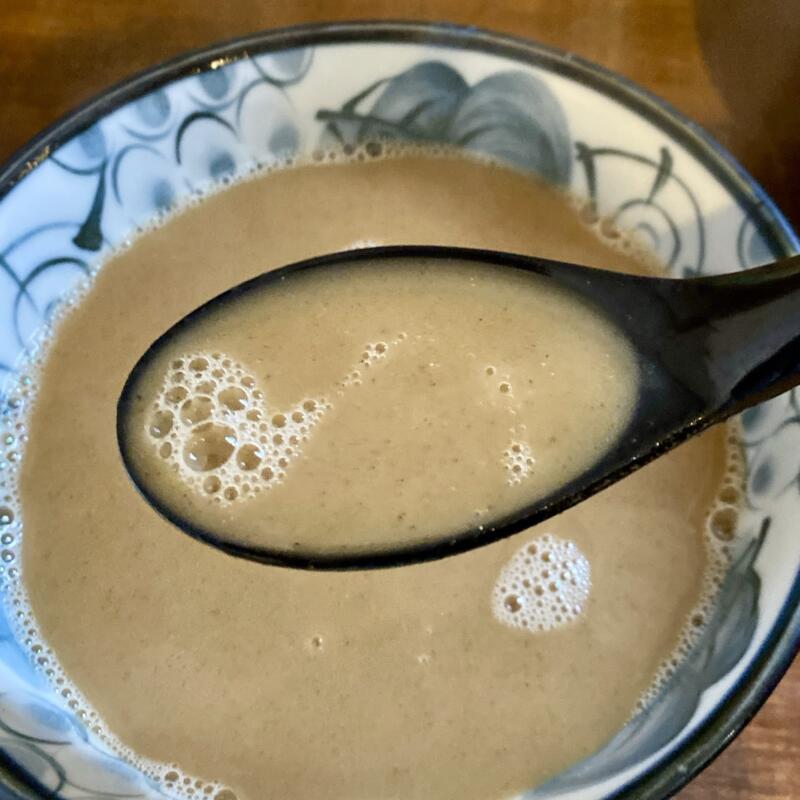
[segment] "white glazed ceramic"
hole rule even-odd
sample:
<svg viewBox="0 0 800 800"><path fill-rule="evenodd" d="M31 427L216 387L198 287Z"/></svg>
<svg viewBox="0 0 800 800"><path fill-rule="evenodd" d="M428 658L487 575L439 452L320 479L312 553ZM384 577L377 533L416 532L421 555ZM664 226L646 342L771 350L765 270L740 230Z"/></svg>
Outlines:
<svg viewBox="0 0 800 800"><path fill-rule="evenodd" d="M413 23L356 23L314 26L266 33L190 54L127 81L57 123L0 170L0 368L12 378L16 361L64 294L147 221L209 185L290 154L307 155L321 147L389 137L451 144L499 157L590 199L598 211L645 235L676 277L742 269L797 250L798 243L784 219L749 177L693 124L623 79L573 57L523 41L469 29ZM675 790L720 750L756 710L789 663L799 640L800 398L795 392L746 413L744 421L749 482L747 507L742 517L746 540L723 588L718 610L705 635L656 702L592 757L524 794L530 798L663 797ZM170 797L170 793L131 768L93 739L21 646L12 606L6 601L0 623L0 772L0 797L51 797L69 800ZM23 517L1 528L0 572L18 568ZM17 468L1 459L1 469Z"/></svg>

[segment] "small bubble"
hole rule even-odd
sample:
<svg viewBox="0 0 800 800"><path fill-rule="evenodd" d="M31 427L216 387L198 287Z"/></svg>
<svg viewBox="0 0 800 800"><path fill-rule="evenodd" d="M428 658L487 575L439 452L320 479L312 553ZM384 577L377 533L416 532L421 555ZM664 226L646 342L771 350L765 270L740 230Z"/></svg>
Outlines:
<svg viewBox="0 0 800 800"><path fill-rule="evenodd" d="M738 489L732 486L727 486L722 489L719 494L720 500L727 503L734 504L738 502L740 498L740 493Z"/></svg>
<svg viewBox="0 0 800 800"><path fill-rule="evenodd" d="M172 428L174 419L173 415L170 411L164 410L154 412L149 428L149 433L155 438L161 438L168 434Z"/></svg>
<svg viewBox="0 0 800 800"><path fill-rule="evenodd" d="M0 526L7 526L13 522L15 518L14 512L8 506L0 507Z"/></svg>
<svg viewBox="0 0 800 800"><path fill-rule="evenodd" d="M283 444L284 440L284 437L280 434L277 434L273 435L272 440L274 444L279 446L279 445Z"/></svg>
<svg viewBox="0 0 800 800"><path fill-rule="evenodd" d="M273 479L274 473L272 469L266 466L261 472L261 476L265 481L269 481Z"/></svg>
<svg viewBox="0 0 800 800"><path fill-rule="evenodd" d="M184 448L184 461L190 469L201 472L215 469L225 464L232 454L237 441L235 432L232 428L209 422L197 426L192 433Z"/></svg>
<svg viewBox="0 0 800 800"><path fill-rule="evenodd" d="M259 448L251 444L245 444L237 451L237 464L242 470L249 471L255 469L260 465L263 458L263 453Z"/></svg>
<svg viewBox="0 0 800 800"><path fill-rule="evenodd" d="M505 597L504 601L504 605L507 610L512 613L516 613L522 609L522 604L518 596L514 594L510 594Z"/></svg>
<svg viewBox="0 0 800 800"><path fill-rule="evenodd" d="M248 375L246 375L241 378L240 383L247 388L251 389L255 387L256 383L253 377Z"/></svg>
<svg viewBox="0 0 800 800"><path fill-rule="evenodd" d="M221 482L219 478L215 476L207 476L203 482L203 487L205 491L209 494L213 494L217 492L221 487Z"/></svg>
<svg viewBox="0 0 800 800"><path fill-rule="evenodd" d="M312 412L316 409L317 405L314 400L307 400L303 402L303 407L307 412Z"/></svg>
<svg viewBox="0 0 800 800"><path fill-rule="evenodd" d="M302 423L305 418L304 414L299 411L294 411L291 416L292 420L296 423Z"/></svg>
<svg viewBox="0 0 800 800"><path fill-rule="evenodd" d="M207 369L209 365L208 361L202 357L198 357L193 359L189 362L189 369L193 372L197 373L201 373Z"/></svg>
<svg viewBox="0 0 800 800"><path fill-rule="evenodd" d="M231 386L219 392L218 398L221 403L231 411L236 411L244 409L246 404L247 396L243 390L235 386Z"/></svg>
<svg viewBox="0 0 800 800"><path fill-rule="evenodd" d="M714 536L723 541L729 541L734 538L738 516L736 509L728 508L716 510L712 515L710 521L711 530Z"/></svg>
<svg viewBox="0 0 800 800"><path fill-rule="evenodd" d="M177 359L173 361L172 360L171 366L172 368L177 370L182 368L184 363L182 359Z"/></svg>
<svg viewBox="0 0 800 800"><path fill-rule="evenodd" d="M165 459L170 457L172 453L172 446L169 442L165 442L160 445L159 450L159 455Z"/></svg>
<svg viewBox="0 0 800 800"><path fill-rule="evenodd" d="M257 409L252 409L246 412L246 417L249 421L256 422L261 419L261 412Z"/></svg>
<svg viewBox="0 0 800 800"><path fill-rule="evenodd" d="M276 427L281 428L285 426L287 422L286 417L282 414L277 414L272 417L272 424Z"/></svg>
<svg viewBox="0 0 800 800"><path fill-rule="evenodd" d="M12 562L14 560L15 556L13 551L7 549L3 549L5 550L0 551L0 558L3 562L8 563Z"/></svg>
<svg viewBox="0 0 800 800"><path fill-rule="evenodd" d="M180 414L182 421L188 425L196 424L204 421L211 416L213 409L213 402L210 397L204 396L197 396L187 399L181 407Z"/></svg>
<svg viewBox="0 0 800 800"><path fill-rule="evenodd" d="M499 384L499 391L502 393L508 393L511 391L511 387L509 383L505 382L503 382Z"/></svg>
<svg viewBox="0 0 800 800"><path fill-rule="evenodd" d="M611 218L605 217L600 222L600 233L607 238L616 239L620 237L620 232Z"/></svg>
<svg viewBox="0 0 800 800"><path fill-rule="evenodd" d="M197 384L195 388L196 394L201 395L205 395L207 396L213 394L214 390L215 390L217 385L215 381L211 380L204 380Z"/></svg>
<svg viewBox="0 0 800 800"><path fill-rule="evenodd" d="M165 399L170 403L176 405L180 403L188 397L188 391L183 387L174 387L165 392Z"/></svg>
<svg viewBox="0 0 800 800"><path fill-rule="evenodd" d="M238 496L238 492L236 488L231 486L225 488L223 494L226 500L230 501L234 501Z"/></svg>
<svg viewBox="0 0 800 800"><path fill-rule="evenodd" d="M495 374L495 368L492 366L487 366L485 370L486 375L490 376Z"/></svg>

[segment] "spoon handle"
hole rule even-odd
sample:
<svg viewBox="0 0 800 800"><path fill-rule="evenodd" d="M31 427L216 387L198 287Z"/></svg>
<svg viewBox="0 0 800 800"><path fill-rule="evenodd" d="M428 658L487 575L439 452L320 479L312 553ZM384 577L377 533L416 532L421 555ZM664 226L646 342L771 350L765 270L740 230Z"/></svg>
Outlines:
<svg viewBox="0 0 800 800"><path fill-rule="evenodd" d="M723 401L722 411L727 416L775 396L800 384L800 254L756 269L731 274L685 281L690 317L685 319L686 323L696 322L708 371Z"/></svg>

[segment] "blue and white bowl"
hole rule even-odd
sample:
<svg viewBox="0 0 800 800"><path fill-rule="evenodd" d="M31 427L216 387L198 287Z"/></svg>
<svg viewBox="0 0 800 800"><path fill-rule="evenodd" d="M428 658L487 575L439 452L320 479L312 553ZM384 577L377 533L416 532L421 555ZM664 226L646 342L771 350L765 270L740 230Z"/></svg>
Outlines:
<svg viewBox="0 0 800 800"><path fill-rule="evenodd" d="M677 278L742 269L798 251L798 240L781 214L743 170L695 125L626 80L572 56L517 39L471 29L415 23L345 23L268 32L182 56L120 84L47 129L0 170L0 370L12 377L16 362L67 291L146 222L208 186L290 155L307 156L323 146L389 137L447 144L498 157L590 200L596 210L646 237ZM717 612L703 637L656 702L592 756L523 796L527 798L664 798L680 787L731 740L764 700L790 662L800 643L800 396L796 391L744 414L748 486L743 543L723 587ZM168 793L104 748L52 690L19 641L8 602L0 619L0 786L0 796L80 799L169 797Z"/></svg>

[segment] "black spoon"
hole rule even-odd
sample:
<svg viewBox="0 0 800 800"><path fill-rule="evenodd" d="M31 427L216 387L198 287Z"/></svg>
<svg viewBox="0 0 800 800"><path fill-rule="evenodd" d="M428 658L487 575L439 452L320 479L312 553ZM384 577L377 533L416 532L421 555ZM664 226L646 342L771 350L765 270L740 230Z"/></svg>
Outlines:
<svg viewBox="0 0 800 800"><path fill-rule="evenodd" d="M725 275L683 280L641 277L526 256L484 250L425 246L401 246L362 249L319 257L274 270L235 287L202 305L163 334L145 353L130 374L117 404L117 433L122 458L136 486L157 511L188 534L231 554L264 563L304 569L361 569L402 565L440 558L491 543L547 519L603 489L711 425L800 384L800 255L765 266ZM299 548L291 551L243 545L226 537L225 530L206 530L191 524L158 500L128 459L123 428L135 379L170 336L196 320L201 314L254 288L289 280L301 271L373 263L378 259L467 260L530 272L550 279L596 306L630 339L639 356L641 380L637 405L627 429L612 448L587 471L544 498L479 528L444 532L440 538L413 544L399 542L396 548L329 553Z"/></svg>

